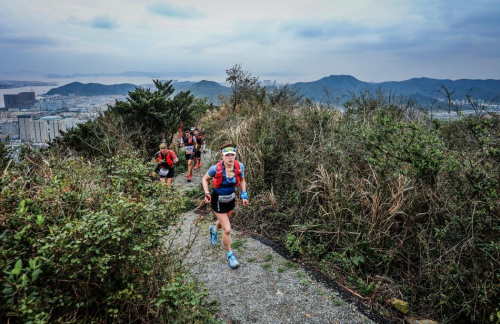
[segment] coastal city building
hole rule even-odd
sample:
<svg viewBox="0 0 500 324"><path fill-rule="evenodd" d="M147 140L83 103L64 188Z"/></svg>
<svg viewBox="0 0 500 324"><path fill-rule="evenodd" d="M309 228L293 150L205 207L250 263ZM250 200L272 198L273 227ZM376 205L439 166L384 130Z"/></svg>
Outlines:
<svg viewBox="0 0 500 324"><path fill-rule="evenodd" d="M47 122L42 120L32 120L30 123L30 141L33 143L44 143L49 142L49 126Z"/></svg>
<svg viewBox="0 0 500 324"><path fill-rule="evenodd" d="M29 106L24 105L26 102L30 103L35 94L25 95L21 93L18 95L12 95L16 98L10 98L6 100L14 100L14 103L9 103L9 107L0 108L0 135L9 140L11 145L15 146L24 143L29 143L34 146L43 146L47 143L53 141L56 137L61 136L61 132L65 132L75 127L79 124L96 118L110 107L115 104L115 100L125 100L125 96L121 95L109 96L94 96L90 97L74 96L67 96L55 95L36 99L33 105ZM23 101L23 106L19 103ZM10 107L14 105L18 107Z"/></svg>
<svg viewBox="0 0 500 324"><path fill-rule="evenodd" d="M16 118L18 118L19 136L20 140L25 141L31 141L30 123L32 122L32 117L29 115L21 115Z"/></svg>
<svg viewBox="0 0 500 324"><path fill-rule="evenodd" d="M4 94L4 100L5 108L27 108L31 107L35 105L35 92L20 92L22 93L14 94Z"/></svg>
<svg viewBox="0 0 500 324"><path fill-rule="evenodd" d="M58 111L62 109L62 101L60 100L38 100L36 103L36 109L38 109L40 111Z"/></svg>
<svg viewBox="0 0 500 324"><path fill-rule="evenodd" d="M49 140L47 141L52 141L57 137L61 136L61 131L66 131L66 123L64 119L60 116L46 116L48 117L44 117L40 118L40 121L45 121L48 125L48 132L49 132L48 136Z"/></svg>
<svg viewBox="0 0 500 324"><path fill-rule="evenodd" d="M61 135L60 131L66 131L66 126L65 122L62 117L58 116L46 116L48 117L43 117L37 120L32 120L30 124L30 134L32 143L45 143L53 141L57 137Z"/></svg>

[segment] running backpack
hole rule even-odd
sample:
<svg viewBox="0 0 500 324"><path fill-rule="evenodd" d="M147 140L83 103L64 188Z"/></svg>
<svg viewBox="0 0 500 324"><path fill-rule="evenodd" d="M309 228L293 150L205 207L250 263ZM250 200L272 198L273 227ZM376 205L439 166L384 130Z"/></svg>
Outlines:
<svg viewBox="0 0 500 324"><path fill-rule="evenodd" d="M169 167L172 167L174 165L173 161L171 157L171 151L169 150L166 155L165 160L163 160L163 156L162 156L161 152L158 152L157 162L161 162L160 163L164 161L168 164Z"/></svg>
<svg viewBox="0 0 500 324"><path fill-rule="evenodd" d="M203 143L203 138L200 136L195 136L196 138L197 144L202 145Z"/></svg>
<svg viewBox="0 0 500 324"><path fill-rule="evenodd" d="M213 184L214 188L220 188L221 184L223 180L223 161L220 161L216 166L216 173L214 177ZM235 175L236 179L236 188L240 183L240 179L242 172L238 161L235 161L234 166Z"/></svg>
<svg viewBox="0 0 500 324"><path fill-rule="evenodd" d="M189 139L183 136L182 139L183 139L183 143L186 144L192 144L193 140L193 136L191 136L193 135L189 136Z"/></svg>

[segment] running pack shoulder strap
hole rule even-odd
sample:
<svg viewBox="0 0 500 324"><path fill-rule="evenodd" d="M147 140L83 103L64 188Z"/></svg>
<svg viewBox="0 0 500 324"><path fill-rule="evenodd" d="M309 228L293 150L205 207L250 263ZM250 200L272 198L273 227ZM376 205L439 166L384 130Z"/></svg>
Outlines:
<svg viewBox="0 0 500 324"><path fill-rule="evenodd" d="M173 161L171 155L172 150L168 150L167 154L164 156L161 152L157 152L159 153L158 158L158 162L166 161L169 166L169 167L173 166Z"/></svg>
<svg viewBox="0 0 500 324"><path fill-rule="evenodd" d="M224 174L223 165L223 161L220 161L216 166L216 173L214 177L214 181L213 182L214 188L220 188L221 184L223 180L223 172ZM238 161L235 160L234 165L235 176L236 178L236 182L235 187L239 186L242 172Z"/></svg>

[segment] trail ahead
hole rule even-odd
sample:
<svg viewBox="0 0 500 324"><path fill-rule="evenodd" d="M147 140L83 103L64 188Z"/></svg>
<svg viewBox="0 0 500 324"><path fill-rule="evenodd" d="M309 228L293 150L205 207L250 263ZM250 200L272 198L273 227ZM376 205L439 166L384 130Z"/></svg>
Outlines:
<svg viewBox="0 0 500 324"><path fill-rule="evenodd" d="M212 246L209 241L209 226L215 222L215 215L211 212L204 214L200 223L196 226L200 211L190 211L182 215L174 245L188 255L185 262L202 285L209 290L208 301L217 300L219 309L215 316L218 320L229 323L377 323L367 317L353 304L347 301L343 293L332 289L330 285L317 281L311 273L298 264L286 259L269 246L260 241L233 229L232 233L233 243L233 250L240 264L239 268L233 270L229 268L224 247L220 242L217 246ZM190 190L199 186L203 175L214 160L210 161L210 154L203 154L202 158L203 168L194 171L191 183L186 182L186 173L177 175L174 180L176 190ZM244 207L237 207L233 218L244 212Z"/></svg>

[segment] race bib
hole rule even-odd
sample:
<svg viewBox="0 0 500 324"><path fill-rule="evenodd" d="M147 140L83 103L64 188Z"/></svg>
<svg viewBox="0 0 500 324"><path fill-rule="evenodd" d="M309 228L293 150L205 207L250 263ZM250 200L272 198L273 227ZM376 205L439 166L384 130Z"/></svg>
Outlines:
<svg viewBox="0 0 500 324"><path fill-rule="evenodd" d="M161 168L158 174L160 175L158 176L167 176L169 172L169 169Z"/></svg>
<svg viewBox="0 0 500 324"><path fill-rule="evenodd" d="M193 154L194 150L194 146L185 146L185 153L188 154Z"/></svg>
<svg viewBox="0 0 500 324"><path fill-rule="evenodd" d="M221 203L226 203L230 202L235 199L235 193L230 194L232 195L219 195L218 200Z"/></svg>

